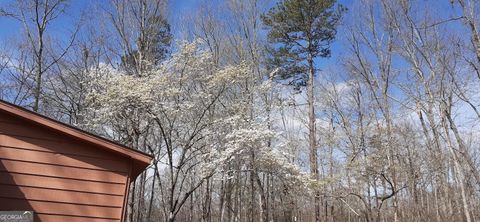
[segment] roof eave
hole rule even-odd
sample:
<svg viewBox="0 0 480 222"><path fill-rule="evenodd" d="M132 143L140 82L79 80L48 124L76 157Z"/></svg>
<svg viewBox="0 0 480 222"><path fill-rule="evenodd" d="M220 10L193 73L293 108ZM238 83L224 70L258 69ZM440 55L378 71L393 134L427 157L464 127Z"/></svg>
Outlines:
<svg viewBox="0 0 480 222"><path fill-rule="evenodd" d="M4 101L0 101L0 110L22 118L26 120L48 128L61 133L95 145L103 148L107 150L113 151L123 156L131 158L133 161L137 161L141 163L140 166L149 166L153 158L149 155L129 148L103 138L96 136L84 131L60 122L23 108L10 103Z"/></svg>

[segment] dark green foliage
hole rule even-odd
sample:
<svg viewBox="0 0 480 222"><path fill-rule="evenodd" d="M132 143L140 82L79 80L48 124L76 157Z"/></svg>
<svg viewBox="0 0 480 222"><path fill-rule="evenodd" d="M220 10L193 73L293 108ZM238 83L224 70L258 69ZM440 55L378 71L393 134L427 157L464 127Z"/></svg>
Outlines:
<svg viewBox="0 0 480 222"><path fill-rule="evenodd" d="M329 46L334 39L336 34L336 28L343 13L346 9L341 5L337 5L335 0L285 0L280 2L261 18L265 25L269 28L268 39L272 46L269 51L268 65L272 68L277 67L281 68L278 76L283 79L292 78L295 83L305 84L309 76L305 74L308 67L306 61L309 56L313 58L330 56L330 50Z"/></svg>
<svg viewBox="0 0 480 222"><path fill-rule="evenodd" d="M150 23L153 24L149 31L147 32L150 36L145 37L151 41L151 46L148 51L152 58L150 58L152 62L156 65L167 57L170 51L170 47L172 36L170 26L166 20L163 16L156 16L152 18L149 18ZM145 50L147 49L142 49Z"/></svg>
<svg viewBox="0 0 480 222"><path fill-rule="evenodd" d="M282 47L277 49L270 46L267 50L267 69L272 70L279 68L276 74L276 79L287 79L292 78L290 84L297 86L305 86L307 77L306 73L308 69L305 65L301 63L302 60L298 54L293 53Z"/></svg>
<svg viewBox="0 0 480 222"><path fill-rule="evenodd" d="M154 16L147 19L148 26L146 28L140 35L136 43L137 49L131 53L122 57L122 67L130 73L137 73L148 70L157 65L167 57L170 52L170 47L172 36L170 26L164 17L160 15ZM142 53L142 65L138 64L140 57L139 51Z"/></svg>

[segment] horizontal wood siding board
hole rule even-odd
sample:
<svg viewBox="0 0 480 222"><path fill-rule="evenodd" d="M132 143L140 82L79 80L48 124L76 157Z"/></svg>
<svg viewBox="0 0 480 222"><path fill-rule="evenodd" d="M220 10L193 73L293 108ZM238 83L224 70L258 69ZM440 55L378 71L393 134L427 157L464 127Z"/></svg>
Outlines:
<svg viewBox="0 0 480 222"><path fill-rule="evenodd" d="M117 219L113 219L99 218L90 217L72 216L62 215L44 214L40 214L36 213L35 216L35 222L118 222L121 220Z"/></svg>
<svg viewBox="0 0 480 222"><path fill-rule="evenodd" d="M46 129L43 129L37 126L35 126L30 123L21 120L17 120L17 122L0 122L0 133L4 133L18 135L35 135L35 137L40 138L46 140L65 143L68 142L64 135L54 131Z"/></svg>
<svg viewBox="0 0 480 222"><path fill-rule="evenodd" d="M58 203L31 200L27 202L27 201L18 199L10 198L6 198L0 197L0 210L11 211L20 209L25 210L31 210L37 213L42 214L55 214L59 215L72 216L89 217L119 220L121 216L122 208L101 207L97 206L88 206L72 204Z"/></svg>
<svg viewBox="0 0 480 222"><path fill-rule="evenodd" d="M67 191L44 188L37 188L14 185L0 185L0 197L33 200L45 201L61 203L66 203L82 205L100 206L109 207L122 207L123 201L123 197L114 196L98 194L83 193L71 191Z"/></svg>
<svg viewBox="0 0 480 222"><path fill-rule="evenodd" d="M55 189L69 191L75 191L80 192L101 194L119 196L123 196L124 194L125 184L116 184L99 182L87 181L83 181L76 179L57 178L38 175L31 175L19 173L0 172L0 184L13 185L34 187L43 188Z"/></svg>
<svg viewBox="0 0 480 222"><path fill-rule="evenodd" d="M33 176L37 176L49 178L60 179L71 180L81 182L90 182L106 184L125 185L125 183L111 182L103 181L99 181L84 179L73 178L69 178L57 176L41 175L28 173L20 172L9 172L5 170L0 170L0 173L4 173L17 174Z"/></svg>
<svg viewBox="0 0 480 222"><path fill-rule="evenodd" d="M123 175L119 173L112 172L83 169L61 166L56 166L44 164L26 162L11 160L0 159L1 164L0 167L0 171L6 172L23 173L34 175L51 176L65 178L75 179L79 179L91 181L103 182L124 183L125 177L128 175Z"/></svg>
<svg viewBox="0 0 480 222"><path fill-rule="evenodd" d="M71 143L48 140L40 138L35 135L14 134L6 132L0 132L0 144L5 146L36 150L48 152L53 152L72 155L89 157L98 159L102 159L116 161L120 163L124 163L125 158L120 157L108 152L101 150L95 149L85 144L77 143L69 142Z"/></svg>
<svg viewBox="0 0 480 222"><path fill-rule="evenodd" d="M92 158L82 157L73 157L73 156L55 153L43 152L32 150L20 149L12 147L4 147L0 146L0 158L5 159L25 161L30 162L50 164L62 166L68 166L87 169L116 172L124 173L128 172L126 168L125 164L120 163L112 161L104 160L100 160Z"/></svg>

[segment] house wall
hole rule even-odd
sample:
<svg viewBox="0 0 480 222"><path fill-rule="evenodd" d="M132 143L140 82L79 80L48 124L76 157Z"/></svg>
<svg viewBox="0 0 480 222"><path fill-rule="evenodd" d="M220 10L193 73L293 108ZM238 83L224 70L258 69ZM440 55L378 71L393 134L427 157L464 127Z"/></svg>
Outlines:
<svg viewBox="0 0 480 222"><path fill-rule="evenodd" d="M64 135L36 125L13 116L0 112L0 210L31 210L35 212L36 221L103 222L121 221L126 199L124 194L127 192L128 176L131 170L131 161L118 155L68 137Z"/></svg>

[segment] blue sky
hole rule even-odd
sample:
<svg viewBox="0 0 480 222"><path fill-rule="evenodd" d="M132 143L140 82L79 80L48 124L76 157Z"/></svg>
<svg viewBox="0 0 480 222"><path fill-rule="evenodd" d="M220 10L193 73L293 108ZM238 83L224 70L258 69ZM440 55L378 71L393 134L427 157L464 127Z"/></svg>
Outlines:
<svg viewBox="0 0 480 222"><path fill-rule="evenodd" d="M201 0L170 0L168 4L168 15L169 19L173 24L179 17L179 15L190 14L194 11L198 4ZM12 19L0 18L0 39L8 38L16 35L20 33L21 26L18 22ZM95 3L95 0L71 0L69 9L67 14L71 17L78 18L80 12L88 7L91 3ZM72 21L64 16L63 18L56 21L56 26L64 27L72 25ZM10 5L14 3L14 0L0 0L0 7L8 9ZM98 0L105 2L108 0Z"/></svg>
<svg viewBox="0 0 480 222"><path fill-rule="evenodd" d="M69 4L67 11L68 16L64 16L60 19L55 20L51 31L55 31L60 33L68 27L73 27L74 19L79 17L80 13L89 5L89 1L76 0L72 0ZM13 19L2 17L4 18L0 18L0 41L4 42L3 41L9 38L14 38L21 34L21 24L17 21ZM12 0L1 0L0 7L7 10L11 10L11 6L16 1Z"/></svg>
<svg viewBox="0 0 480 222"><path fill-rule="evenodd" d="M176 12L175 14L174 11L179 12L187 12L191 11L196 7L199 2L199 0L174 0L169 2L170 5L169 6L171 10L171 16L175 16Z"/></svg>
<svg viewBox="0 0 480 222"><path fill-rule="evenodd" d="M70 6L67 12L68 16L63 16L62 19L57 20L50 31L54 37L61 39L66 37L70 33L68 29L72 29L75 19L79 17L81 11L87 8L94 3L98 3L94 0L70 0ZM197 8L201 2L210 1L216 1L220 5L223 1L221 0L170 0L168 4L168 18L171 25L172 23L172 32L178 39L180 30L175 25L186 15L191 15L195 13ZM0 18L0 46L2 46L11 39L21 37L21 27L19 23L12 19ZM337 39L332 46L332 57L319 59L316 62L319 68L322 68L334 65L339 62L339 56L348 48L345 48L344 40L345 32L340 28L337 37ZM349 8L349 11L344 19L352 19L350 14L355 14L353 6L355 0L339 0L339 2ZM432 13L443 13L449 9L448 1L444 1L441 7L435 7L439 12L432 11ZM9 9L8 6L14 2L14 0L2 0L0 3L0 7ZM433 1L427 0L423 1L424 7L428 7ZM108 2L108 0L99 0L97 1Z"/></svg>
<svg viewBox="0 0 480 222"><path fill-rule="evenodd" d="M65 27L73 27L74 20L79 17L81 11L89 7L89 5L96 2L93 0L70 0L70 6L67 11L68 16L63 16L62 19L58 19L53 25L51 31L57 32L53 35L60 37L69 31ZM170 0L168 4L168 19L172 25L178 22L179 19L184 15L189 15L193 14L200 3L206 0ZM16 21L12 19L0 18L0 42L4 42L11 38L17 38L21 33L21 25ZM14 3L14 0L2 0L0 3L0 7L8 9L10 5ZM353 0L340 0L339 2L345 5L350 5ZM172 29L174 35L178 35L178 31L173 25ZM223 0L210 0L213 1L217 1L220 5ZM105 2L108 0L98 0Z"/></svg>

